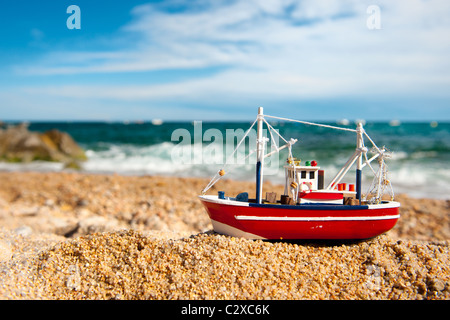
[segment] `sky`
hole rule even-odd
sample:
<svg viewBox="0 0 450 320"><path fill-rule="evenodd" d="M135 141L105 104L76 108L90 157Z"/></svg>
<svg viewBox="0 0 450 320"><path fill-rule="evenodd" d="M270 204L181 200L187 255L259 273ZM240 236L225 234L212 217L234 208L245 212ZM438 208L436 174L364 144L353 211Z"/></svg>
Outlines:
<svg viewBox="0 0 450 320"><path fill-rule="evenodd" d="M350 119L415 121L450 121L450 1L446 0L229 0L108 1L100 0L40 0L3 0L0 11L0 120L43 121L81 121L85 120L124 121L162 119L166 121L193 120L250 120L255 118L258 107L263 107L266 114L305 120L327 120ZM74 4L80 9L79 13L67 9Z"/></svg>

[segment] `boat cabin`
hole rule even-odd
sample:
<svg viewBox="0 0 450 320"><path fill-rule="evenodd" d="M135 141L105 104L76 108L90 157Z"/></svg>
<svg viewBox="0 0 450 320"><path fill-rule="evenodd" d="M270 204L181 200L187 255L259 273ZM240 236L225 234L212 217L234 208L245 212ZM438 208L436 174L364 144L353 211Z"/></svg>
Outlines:
<svg viewBox="0 0 450 320"><path fill-rule="evenodd" d="M285 189L293 183L297 183L302 191L306 191L306 187L309 191L314 190L323 189L323 177L324 171L317 166L304 166L291 165L287 166L284 166L285 170L286 182L286 187Z"/></svg>
<svg viewBox="0 0 450 320"><path fill-rule="evenodd" d="M345 190L344 184L340 184L338 189L330 190L324 188L324 170L321 170L316 161L306 162L304 166L299 165L299 161L291 161L288 165L284 166L285 170L285 187L284 194L290 197L294 203L302 204L303 203L325 203L342 204L344 199L344 193L354 193L353 190Z"/></svg>

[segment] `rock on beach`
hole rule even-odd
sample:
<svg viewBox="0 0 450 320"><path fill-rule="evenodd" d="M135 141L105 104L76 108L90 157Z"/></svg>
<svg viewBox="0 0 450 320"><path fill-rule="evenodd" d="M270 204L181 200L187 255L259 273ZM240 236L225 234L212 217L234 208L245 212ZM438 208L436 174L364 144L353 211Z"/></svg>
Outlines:
<svg viewBox="0 0 450 320"><path fill-rule="evenodd" d="M202 187L208 182L204 179L143 176L139 177L74 173L0 172L0 299L275 299L279 300L316 299L348 300L353 299L450 299L450 218L448 200L416 199L401 195L396 199L402 203L399 223L388 233L370 240L349 242L323 241L268 241L240 239L214 233L208 217L197 198ZM225 180L217 188L226 188L232 195L243 191L254 192L254 184ZM280 192L283 187L266 183L263 187L268 191Z"/></svg>
<svg viewBox="0 0 450 320"><path fill-rule="evenodd" d="M5 128L0 128L0 159L12 162L28 162L38 160L53 161L71 163L78 161L83 161L87 159L84 151L74 140L69 134L55 129L47 131L43 133L29 131L26 122L18 125L10 125Z"/></svg>

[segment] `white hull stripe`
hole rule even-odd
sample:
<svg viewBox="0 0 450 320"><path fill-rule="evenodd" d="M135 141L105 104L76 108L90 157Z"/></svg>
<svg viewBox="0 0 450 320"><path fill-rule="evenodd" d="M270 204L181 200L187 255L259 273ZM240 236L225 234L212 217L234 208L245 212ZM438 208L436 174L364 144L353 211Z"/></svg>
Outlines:
<svg viewBox="0 0 450 320"><path fill-rule="evenodd" d="M397 219L401 216L399 215L373 216L365 216L343 217L271 217L249 216L241 216L234 216L238 220L249 220L272 221L359 221L382 220Z"/></svg>

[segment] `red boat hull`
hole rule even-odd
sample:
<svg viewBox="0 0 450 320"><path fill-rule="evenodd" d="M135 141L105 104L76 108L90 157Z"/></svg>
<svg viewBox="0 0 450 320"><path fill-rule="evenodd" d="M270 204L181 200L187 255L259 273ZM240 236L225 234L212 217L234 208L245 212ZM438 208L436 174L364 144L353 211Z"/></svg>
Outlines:
<svg viewBox="0 0 450 320"><path fill-rule="evenodd" d="M256 239L368 239L386 232L394 227L399 217L399 203L391 201L376 205L366 205L356 206L321 204L283 205L276 205L244 203L232 200L222 200L214 196L201 196L200 198L208 213L216 232L234 236Z"/></svg>

